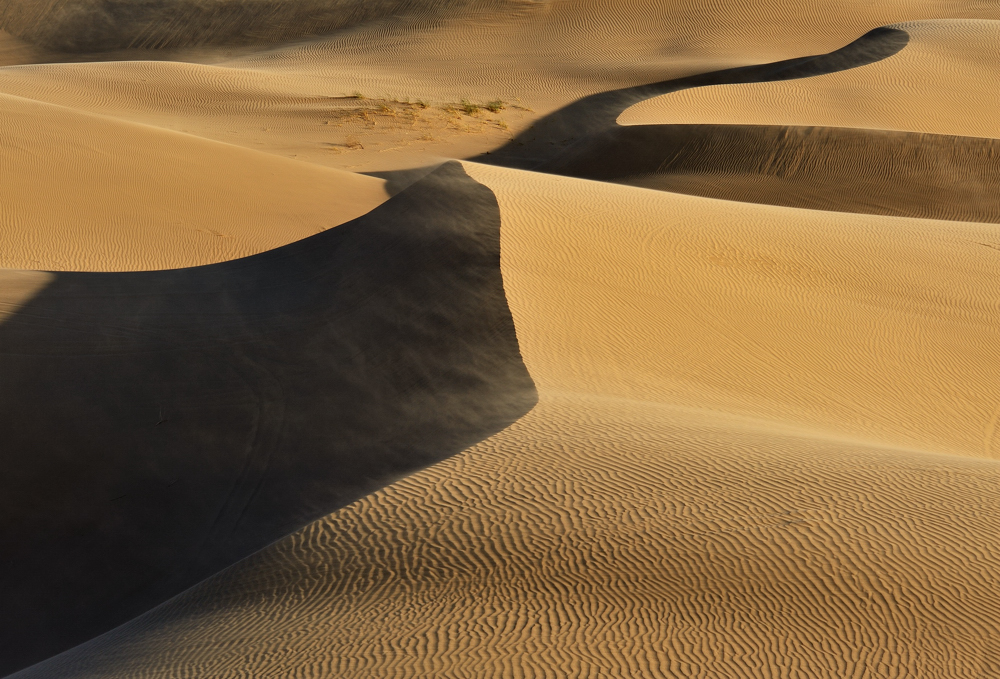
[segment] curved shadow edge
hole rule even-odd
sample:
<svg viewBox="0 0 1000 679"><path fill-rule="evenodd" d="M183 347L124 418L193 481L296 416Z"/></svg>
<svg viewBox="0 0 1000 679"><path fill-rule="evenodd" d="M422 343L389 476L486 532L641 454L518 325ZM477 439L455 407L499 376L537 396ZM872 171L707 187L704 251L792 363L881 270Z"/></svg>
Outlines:
<svg viewBox="0 0 1000 679"><path fill-rule="evenodd" d="M894 56L909 44L910 36L906 31L891 27L881 27L870 31L846 46L828 54L804 57L765 64L733 68L676 79L604 92L585 97L544 117L529 129L519 134L501 148L471 159L477 162L545 172L544 166L576 144L587 143L590 137L617 127L617 119L625 109L644 100L673 92L704 86L790 80L825 75L868 65Z"/></svg>
<svg viewBox="0 0 1000 679"><path fill-rule="evenodd" d="M444 165L365 216L277 250L226 263L171 271L122 273L54 273L50 283L0 324L0 412L4 434L4 474L0 476L0 583L0 676L18 670L113 628L283 536L407 474L448 457L496 433L527 413L537 401L536 389L522 361L500 271L500 213L495 196L454 162Z"/></svg>

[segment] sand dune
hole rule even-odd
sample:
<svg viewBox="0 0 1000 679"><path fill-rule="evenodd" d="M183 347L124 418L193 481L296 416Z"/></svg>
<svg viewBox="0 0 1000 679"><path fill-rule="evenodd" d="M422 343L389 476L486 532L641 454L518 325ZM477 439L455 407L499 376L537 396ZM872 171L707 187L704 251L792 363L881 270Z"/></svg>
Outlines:
<svg viewBox="0 0 1000 679"><path fill-rule="evenodd" d="M5 542L0 581L19 585L0 602L0 672L17 669L108 630L265 545L404 474L455 453L505 427L532 407L536 393L521 361L503 291L499 263L499 216L493 195L452 164L442 168L361 219L265 254L215 265L161 272L14 274L17 295L0 328L0 408L5 414L6 464L0 484L0 526Z"/></svg>
<svg viewBox="0 0 1000 679"><path fill-rule="evenodd" d="M779 425L617 399L543 395L535 410L500 435L450 460L363 499L108 637L15 677L42 677L515 676L704 677L988 676L999 669L993 646L997 634L996 535L997 470L994 464L782 433Z"/></svg>
<svg viewBox="0 0 1000 679"><path fill-rule="evenodd" d="M707 13L701 3L684 2L578 0L554 2L477 3L443 21L417 22L391 20L221 61L207 52L182 57L216 68L176 63L63 64L0 70L0 91L185 131L214 139L357 171L387 170L418 165L439 157L470 157L501 146L510 136L472 116L433 115L417 135L400 134L400 120L409 126L409 116L378 116L379 107L399 101L427 101L435 111L456 107L462 99L478 103L501 100L509 106L499 118L513 135L522 131L538 116L553 112L586 96L619 88L666 81L709 71L825 53L843 47L869 30L896 21L963 16L1000 20L1000 10L975 3L936 2L852 3L813 3L808 7L775 2L726 3ZM356 92L381 101L367 115L361 106L357 115L371 117L363 123L331 128L328 97L349 96ZM746 17L752 14L768 31L748 30Z"/></svg>
<svg viewBox="0 0 1000 679"><path fill-rule="evenodd" d="M623 113L618 121L624 125L657 124L743 124L853 127L994 138L1000 135L1000 124L990 112L998 107L997 85L1000 56L995 48L1000 34L1000 22L981 20L944 20L896 24L911 37L907 46L895 56L863 67L821 77L777 83L757 83L688 89L638 104Z"/></svg>
<svg viewBox="0 0 1000 679"><path fill-rule="evenodd" d="M556 174L629 184L674 192L748 202L838 211L967 221L1000 222L1000 170L995 162L1000 146L992 139L859 129L745 125L640 125L615 127L580 142L541 168Z"/></svg>
<svg viewBox="0 0 1000 679"><path fill-rule="evenodd" d="M10 0L0 13L0 24L19 37L52 50L74 52L104 52L118 49L180 47L196 45L268 44L285 40L325 34L333 31L383 19L411 15L426 20L462 10L471 5L502 6L506 0L426 0L415 2L404 0L300 0L294 3L277 0L158 0L138 2L123 0Z"/></svg>
<svg viewBox="0 0 1000 679"><path fill-rule="evenodd" d="M993 289L998 244L996 225L856 215L734 203L470 164L470 174L495 190L503 216L502 243L504 280L526 365L542 391L572 391L706 408L805 425L871 441L952 454L992 457L997 407L994 386L1000 378Z"/></svg>
<svg viewBox="0 0 1000 679"><path fill-rule="evenodd" d="M0 268L0 411L6 462L0 475L0 673L20 679L319 677L981 677L998 675L1000 495L1000 323L996 88L1000 6L980 1L568 0L9 0L0 13Z"/></svg>
<svg viewBox="0 0 1000 679"><path fill-rule="evenodd" d="M23 269L81 270L133 270L173 268L222 261L263 251L306 237L366 213L387 197L381 180L319 167L189 136L0 94L0 107L5 123L0 135L0 169L5 179L0 195L0 266Z"/></svg>
<svg viewBox="0 0 1000 679"><path fill-rule="evenodd" d="M501 208L501 269L521 352L540 393L538 406L511 427L447 461L374 493L116 631L17 677L327 676L605 675L610 676L878 676L892 672L946 677L979 676L1000 670L993 649L1000 592L990 574L996 567L996 398L1000 345L990 284L996 261L994 226L818 212L739 204L467 164L468 172L494 190Z"/></svg>

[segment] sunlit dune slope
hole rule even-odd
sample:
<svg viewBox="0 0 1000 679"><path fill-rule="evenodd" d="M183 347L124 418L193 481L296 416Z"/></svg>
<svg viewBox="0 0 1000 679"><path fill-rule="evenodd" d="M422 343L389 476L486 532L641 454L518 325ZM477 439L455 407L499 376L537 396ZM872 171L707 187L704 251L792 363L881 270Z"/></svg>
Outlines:
<svg viewBox="0 0 1000 679"><path fill-rule="evenodd" d="M0 266L9 268L68 270L131 270L173 268L222 261L272 249L360 216L387 199L382 180L302 163L225 144L0 94L0 113L4 120L0 141Z"/></svg>
<svg viewBox="0 0 1000 679"><path fill-rule="evenodd" d="M996 453L1000 340L995 274L1000 246L993 225L830 213L734 203L467 164L468 173L495 191L501 210L501 269L523 359L539 390L539 403L524 419L461 454L362 499L121 628L17 677L338 676L348 677L581 676L825 677L903 675L976 678L1000 671L996 647L1000 586L991 575L1000 565L994 541L1000 522Z"/></svg>
<svg viewBox="0 0 1000 679"><path fill-rule="evenodd" d="M525 361L540 388L712 408L826 429L865 439L945 453L992 457L998 409L995 386L1000 378L997 292L994 286L1000 243L996 225L929 221L811 211L718 201L470 164L470 173L496 191L503 215L504 279Z"/></svg>
<svg viewBox="0 0 1000 679"><path fill-rule="evenodd" d="M819 77L775 83L758 83L697 88L669 94L632 106L619 117L622 125L663 124L740 124L854 127L980 137L1000 137L1000 119L994 114L1000 104L1000 52L996 51L1000 35L1000 21L944 20L904 23L895 26L911 35L909 44L896 55L871 65Z"/></svg>
<svg viewBox="0 0 1000 679"><path fill-rule="evenodd" d="M535 388L521 360L500 274L500 217L495 197L453 163L441 168L361 218L266 253L214 265L165 271L97 273L0 271L0 410L4 415L4 472L0 477L0 524L4 557L0 562L0 675L17 670L105 632L289 533L411 472L456 453L496 433L529 411L536 401Z"/></svg>
<svg viewBox="0 0 1000 679"><path fill-rule="evenodd" d="M184 596L103 638L15 676L19 679L62 677L369 677L568 676L641 677L818 677L924 675L944 678L989 676L1000 670L995 648L1000 590L993 576L1000 558L996 548L998 471L994 463L873 447L782 431L779 423L746 421L650 403L578 395L544 396L535 410L507 430L469 451L363 499L196 588Z"/></svg>

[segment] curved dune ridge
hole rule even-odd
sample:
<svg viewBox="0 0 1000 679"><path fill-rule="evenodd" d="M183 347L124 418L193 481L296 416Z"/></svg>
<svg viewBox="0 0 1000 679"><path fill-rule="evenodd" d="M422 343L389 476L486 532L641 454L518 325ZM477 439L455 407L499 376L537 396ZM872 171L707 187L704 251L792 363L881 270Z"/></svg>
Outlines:
<svg viewBox="0 0 1000 679"><path fill-rule="evenodd" d="M896 24L911 37L908 46L893 57L862 67L815 78L777 83L752 83L690 89L642 102L623 112L618 121L624 125L661 124L742 124L852 127L993 138L1000 136L1000 123L995 116L983 114L998 108L998 79L1000 22L993 20L941 20Z"/></svg>
<svg viewBox="0 0 1000 679"><path fill-rule="evenodd" d="M453 454L505 427L532 407L536 393L519 355L499 270L499 217L494 197L453 164L442 167L387 204L350 223L269 252L216 265L158 272L82 273L3 272L3 287L19 290L0 326L0 410L5 413L6 471L0 483L0 524L7 556L0 565L0 582L18 584L0 603L0 673L25 666L110 629L265 545L404 474Z"/></svg>
<svg viewBox="0 0 1000 679"><path fill-rule="evenodd" d="M387 170L426 163L428 156L469 157L497 147L506 137L496 134L481 136L470 118L445 116L410 139L388 133L401 119L371 113L373 125L333 126L325 98L359 93L371 98L429 101L434 107L455 105L463 99L483 103L498 99L544 115L587 95L732 67L826 53L849 43L870 30L897 21L963 16L986 19L1000 18L998 9L973 2L809 3L805 5L766 1L717 3L713 12L694 2L563 0L514 4L490 11L493 3L477 4L474 14L448 13L448 19L416 25L389 17L377 23L233 58L230 54L193 53L182 58L206 63L152 62L139 69L133 62L58 64L0 71L0 91L170 128L285 155L295 154L312 162L357 170ZM510 106L500 119L516 134L528 126L532 119ZM748 25L767 26L767 30L748 29ZM558 142L566 137L546 134Z"/></svg>
<svg viewBox="0 0 1000 679"><path fill-rule="evenodd" d="M993 1L691 0L10 0L0 17L0 349L0 413L6 462L0 475L0 675L22 679L318 677L981 677L999 675L1000 329L996 74L1000 7Z"/></svg>
<svg viewBox="0 0 1000 679"><path fill-rule="evenodd" d="M468 173L495 191L501 208L501 269L523 359L539 390L539 405L511 427L452 458L362 499L104 637L17 675L27 677L448 676L501 675L704 676L985 676L1000 670L994 650L1000 599L997 583L997 405L998 355L995 226L744 205L467 164Z"/></svg>

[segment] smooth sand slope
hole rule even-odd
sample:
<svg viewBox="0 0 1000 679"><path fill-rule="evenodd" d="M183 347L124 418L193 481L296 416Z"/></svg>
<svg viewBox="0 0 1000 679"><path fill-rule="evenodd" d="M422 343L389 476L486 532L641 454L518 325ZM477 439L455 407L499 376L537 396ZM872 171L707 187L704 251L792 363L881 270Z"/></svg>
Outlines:
<svg viewBox="0 0 1000 679"><path fill-rule="evenodd" d="M387 198L382 180L311 165L177 133L0 94L0 113L5 121L0 138L0 266L21 269L81 270L129 270L173 268L222 261L268 250L311 235L364 214Z"/></svg>
<svg viewBox="0 0 1000 679"><path fill-rule="evenodd" d="M5 536L0 582L18 584L0 599L0 672L10 672L108 630L273 541L411 471L455 453L507 426L535 405L535 390L521 360L499 273L499 211L492 193L451 163L362 218L270 252L216 265L158 272L106 273L5 272L6 312L0 327L0 411L4 412L5 472L0 481L0 531Z"/></svg>
<svg viewBox="0 0 1000 679"><path fill-rule="evenodd" d="M994 280L999 246L995 226L819 212L725 202L467 164L468 173L495 191L502 213L501 269L522 355L539 391L539 405L512 426L461 454L362 499L119 630L17 677L544 676L705 677L988 676L1000 670L995 643L1000 605L998 530L997 396L1000 350Z"/></svg>

